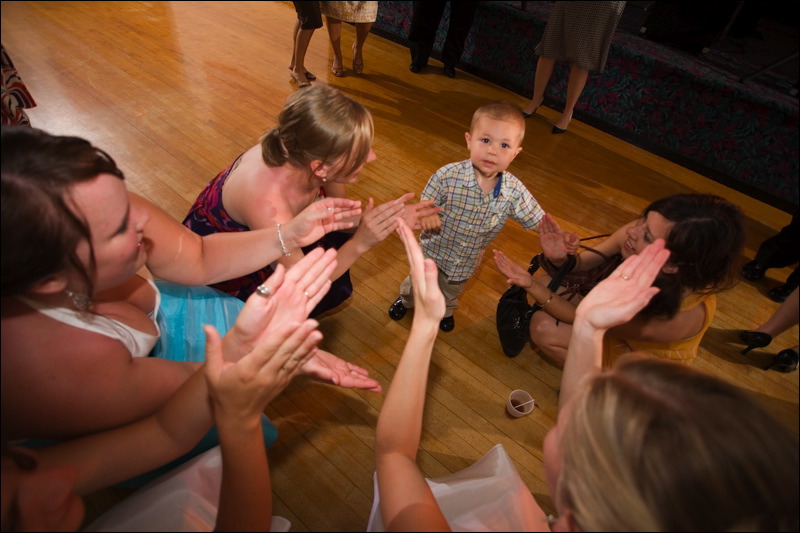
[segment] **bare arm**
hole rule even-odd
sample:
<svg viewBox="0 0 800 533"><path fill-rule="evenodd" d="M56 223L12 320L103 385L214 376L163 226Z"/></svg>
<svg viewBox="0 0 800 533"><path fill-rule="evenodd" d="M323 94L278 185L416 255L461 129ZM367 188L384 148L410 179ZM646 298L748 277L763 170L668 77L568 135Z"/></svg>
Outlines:
<svg viewBox="0 0 800 533"><path fill-rule="evenodd" d="M132 205L149 212L149 219L144 229L144 239L148 254L147 266L156 276L166 280L187 285L203 285L236 278L263 268L284 256L277 229L274 225L260 229L242 232L218 233L206 236L199 236L181 224L160 208L134 193L130 193ZM330 198L308 207L281 228L285 246L289 248L311 244L328 232L351 227L344 219L360 212L359 202L340 198Z"/></svg>
<svg viewBox="0 0 800 533"><path fill-rule="evenodd" d="M559 395L559 410L568 403L586 376L600 370L602 366L602 337L609 328L628 321L646 305L659 289L651 285L669 256L669 251L664 248L664 240L658 239L639 255L630 256L606 279L599 283L581 302L578 306L570 340Z"/></svg>
<svg viewBox="0 0 800 533"><path fill-rule="evenodd" d="M370 197L358 222L353 236L339 248L338 264L331 276L332 281L337 279L353 265L358 258L382 241L397 228L397 220L402 218L408 223L418 226L420 217L438 212L439 208L433 207L433 201L422 202L415 204L405 203L413 197L414 193L408 193L396 199L376 206ZM279 261L283 264L289 264L294 260L290 257L282 257Z"/></svg>
<svg viewBox="0 0 800 533"><path fill-rule="evenodd" d="M251 352L243 357L239 355L235 361L220 362L221 355L211 357L213 362L204 374L198 371L152 415L128 425L41 449L43 463L51 466L68 465L75 467L78 473L76 491L85 493L113 484L161 465L189 450L212 427L212 402L215 414L226 427L221 433L232 427L246 429L267 403L284 388L290 379L299 373L304 363L312 356L321 337L314 321L272 321L276 310L305 297L310 288L300 275L299 282L289 280L278 287L269 299L255 293L248 299L237 320L239 326L253 327L259 320L265 333L258 338ZM295 268L304 269L314 265L316 258L312 256ZM216 350L222 344L217 335L206 349ZM213 400L209 402L209 383ZM228 441L242 437L235 435Z"/></svg>
<svg viewBox="0 0 800 533"><path fill-rule="evenodd" d="M574 253L578 243L577 234L567 234L559 225L553 216L548 213L543 217L538 229L543 253L554 265L561 265L566 258L567 253ZM634 224L638 221L633 221L621 227L593 248L607 256L612 256L619 253L627 237L627 228ZM576 270L585 271L601 264L603 260L601 256L592 252L585 251L577 254Z"/></svg>
<svg viewBox="0 0 800 533"><path fill-rule="evenodd" d="M307 320L300 324L287 322L272 331L271 337L235 364L223 357L219 335L213 328L207 327L207 362L205 368L213 405L214 416L218 428L223 466L219 508L216 525L216 531L269 531L272 515L271 484L266 451L261 428L261 416L265 405L285 388L316 349L316 345L323 336L316 329L317 321Z"/></svg>
<svg viewBox="0 0 800 533"><path fill-rule="evenodd" d="M444 316L444 299L438 287L436 264L424 258L414 235L405 223L401 222L398 232L405 245L411 266L416 306L410 335L381 410L376 431L376 466L383 519L387 531L449 531L449 526L416 462L416 456L420 441L429 365L440 319Z"/></svg>
<svg viewBox="0 0 800 533"><path fill-rule="evenodd" d="M3 335L3 377L2 398L4 427L12 438L66 438L89 434L138 420L153 413L199 368L199 364L174 361L150 357L132 358L129 351L118 341L104 335L76 329L38 314L35 318L37 327L26 331L48 331L49 335ZM3 319L3 329L16 327L16 319ZM24 380L10 378L15 375L24 376Z"/></svg>

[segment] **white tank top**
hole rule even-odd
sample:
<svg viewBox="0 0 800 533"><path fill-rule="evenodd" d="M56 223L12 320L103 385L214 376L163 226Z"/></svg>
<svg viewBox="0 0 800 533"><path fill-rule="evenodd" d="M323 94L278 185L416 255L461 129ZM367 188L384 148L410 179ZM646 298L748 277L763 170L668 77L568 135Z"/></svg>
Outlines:
<svg viewBox="0 0 800 533"><path fill-rule="evenodd" d="M152 350L160 337L160 330L156 321L156 317L160 308L161 298L160 293L153 280L145 279L155 292L156 296L154 310L147 315L153 320L158 333L154 335L137 330L126 324L104 316L88 312L81 312L77 310L64 307L51 306L23 296L17 296L17 299L36 310L53 319L77 328L101 334L120 341L129 351L133 357L147 357Z"/></svg>

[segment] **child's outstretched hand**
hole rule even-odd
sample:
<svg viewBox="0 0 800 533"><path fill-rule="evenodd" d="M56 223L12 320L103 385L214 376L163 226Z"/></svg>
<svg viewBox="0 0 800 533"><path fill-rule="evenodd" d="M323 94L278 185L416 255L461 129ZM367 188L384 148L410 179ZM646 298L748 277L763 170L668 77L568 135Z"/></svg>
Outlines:
<svg viewBox="0 0 800 533"><path fill-rule="evenodd" d="M441 219L438 214L436 214L423 217L419 217L419 229L426 230L436 230L441 228Z"/></svg>

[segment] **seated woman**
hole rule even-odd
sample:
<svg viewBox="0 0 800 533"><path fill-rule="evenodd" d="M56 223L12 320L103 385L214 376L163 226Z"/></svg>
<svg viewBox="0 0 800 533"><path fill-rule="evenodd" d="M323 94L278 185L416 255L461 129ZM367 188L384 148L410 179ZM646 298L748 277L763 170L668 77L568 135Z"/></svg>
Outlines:
<svg viewBox="0 0 800 533"><path fill-rule="evenodd" d="M306 320L306 311L322 298L330 285L319 274L335 262L335 250L323 254L320 250L283 277L269 281L268 299L256 294L248 301L230 333L222 340L214 328L207 325L207 361L153 414L131 424L33 450L10 446L2 439L2 531L77 531L82 522L84 509L80 496L153 468L185 452L215 423L220 435L221 476L202 477L204 487L187 487L202 494L219 491L218 501L205 501L202 509L175 507L171 512L189 514L188 524L197 525L208 513L219 531L269 531L272 518L271 484L266 452L259 423L264 407L286 387L313 355L322 336L315 320ZM166 524L182 523L178 517L158 516ZM241 345L242 337L248 340L248 346ZM176 498L174 503L193 500ZM3 417L3 434L8 419Z"/></svg>
<svg viewBox="0 0 800 533"><path fill-rule="evenodd" d="M290 96L279 116L278 124L264 135L259 144L250 148L208 184L198 197L184 220L185 225L200 235L280 227L314 202L326 197L345 198L345 185L355 183L365 164L377 158L372 149L373 123L371 115L365 107L335 88L325 85L316 85ZM338 248L338 265L331 278L333 286L327 297L311 315L315 316L342 303L353 293L348 270L358 258L379 243L397 227L396 220L402 216L413 227L417 225L418 212L422 216L440 211L430 201L409 205L404 205L414 194L410 193L374 208L371 198L360 219L354 218L355 234L337 232L304 249L288 244L277 262L288 268L312 247L319 245ZM244 301L273 272L271 265L213 286Z"/></svg>
<svg viewBox="0 0 800 533"><path fill-rule="evenodd" d="M602 282L578 305L562 382L557 423L543 441L546 483L559 516L540 520L539 531L796 531L799 525L800 489L797 441L742 389L691 368L648 357L628 357L609 370L602 370L602 337L607 330L631 320L660 290L650 285L661 273L668 255L660 238L638 255L630 255L606 280ZM411 332L381 409L376 432L376 469L384 531L450 531L447 519L416 462L421 435L429 367L439 322L445 310L434 261L424 258L413 233L402 224L399 230L411 263L416 305ZM460 509L472 509L468 502L461 502ZM683 451L678 461L676 450Z"/></svg>
<svg viewBox="0 0 800 533"><path fill-rule="evenodd" d="M148 356L160 336L170 337L171 330L159 330L156 321L161 297L151 278L189 285L203 285L239 276L270 263L281 255L281 239L290 246L310 244L329 231L350 227L344 219L360 212L357 203L346 199L329 199L314 205L281 228L280 235L275 227L246 233L199 237L147 200L126 191L122 173L109 155L81 138L51 135L31 128L18 127L2 129L2 416L7 438L59 439L76 437L134 422L154 413L199 368L199 364ZM300 373L344 386L380 390L378 383L368 377L366 371L318 349ZM330 272L319 271L326 284Z"/></svg>
<svg viewBox="0 0 800 533"><path fill-rule="evenodd" d="M631 320L611 329L605 340L604 365L609 367L621 354L633 351L646 351L656 356L689 365L696 356L699 345L713 318L716 308L716 294L735 284L734 266L740 255L744 244L743 215L738 207L718 196L699 194L680 194L655 201L645 209L642 217L623 226L591 250L586 250L577 255L574 271L585 274L599 267L607 272L618 262L642 251L658 238L666 240L671 257L655 281L660 290L657 296ZM560 364L564 364L577 304L582 296L574 287L560 287L555 293L548 288L549 276L532 276L522 267L513 263L502 251L494 250L494 257L499 270L509 278L508 282L525 288L540 306L540 310L532 315L530 327L531 339L545 354ZM564 233L552 217L547 215L540 226L540 240L544 256L555 265L561 265L567 258Z"/></svg>

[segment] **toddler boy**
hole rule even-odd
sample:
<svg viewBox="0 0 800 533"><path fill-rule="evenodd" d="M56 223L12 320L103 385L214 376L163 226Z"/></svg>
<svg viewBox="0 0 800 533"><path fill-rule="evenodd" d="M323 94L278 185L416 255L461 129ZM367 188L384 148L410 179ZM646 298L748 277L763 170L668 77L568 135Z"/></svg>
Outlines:
<svg viewBox="0 0 800 533"><path fill-rule="evenodd" d="M454 328L453 312L458 306L458 298L464 290L467 281L476 271L486 247L500 232L509 218L518 222L523 228L536 231L545 212L520 180L506 170L520 151L525 132L525 120L519 107L502 101L493 101L475 110L469 132L465 133L467 147L470 153L470 159L443 166L431 176L421 196L422 200L435 200L435 205L443 208L441 212L419 219L423 230L420 239L420 244L425 256L434 259L439 269L438 283L446 299L446 311L439 328L446 333ZM389 317L400 321L414 304L410 275L401 284L400 295L389 309Z"/></svg>

